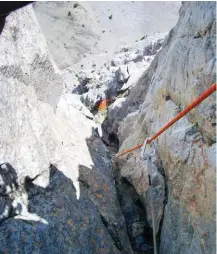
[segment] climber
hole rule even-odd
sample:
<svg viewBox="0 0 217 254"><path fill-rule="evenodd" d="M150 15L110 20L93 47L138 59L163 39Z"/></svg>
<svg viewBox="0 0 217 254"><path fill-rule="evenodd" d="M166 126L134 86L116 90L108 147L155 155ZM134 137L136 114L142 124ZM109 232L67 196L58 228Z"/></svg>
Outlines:
<svg viewBox="0 0 217 254"><path fill-rule="evenodd" d="M99 111L106 111L108 106L108 102L111 100L103 99L105 100L101 100L99 103L98 108Z"/></svg>
<svg viewBox="0 0 217 254"><path fill-rule="evenodd" d="M97 106L98 111L105 111L109 108L107 107L117 99L113 96L113 97L110 98L112 99L103 99L99 101L96 103L96 108Z"/></svg>
<svg viewBox="0 0 217 254"><path fill-rule="evenodd" d="M11 12L23 7L31 3L33 3L33 1L25 1L20 2L10 1L1 1L0 4L0 35L4 27L6 18Z"/></svg>

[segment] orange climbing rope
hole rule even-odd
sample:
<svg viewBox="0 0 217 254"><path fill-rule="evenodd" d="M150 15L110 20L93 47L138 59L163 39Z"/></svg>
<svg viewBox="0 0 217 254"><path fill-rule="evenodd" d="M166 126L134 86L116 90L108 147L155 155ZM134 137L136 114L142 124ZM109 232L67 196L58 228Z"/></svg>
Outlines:
<svg viewBox="0 0 217 254"><path fill-rule="evenodd" d="M184 116L190 111L204 100L210 95L214 92L216 91L216 84L214 84L209 88L196 99L190 104L182 111L175 117L162 128L154 135L146 142L149 143L150 143L176 122ZM133 151L142 147L143 145L144 144L139 144L127 150L125 150L115 156L117 158Z"/></svg>

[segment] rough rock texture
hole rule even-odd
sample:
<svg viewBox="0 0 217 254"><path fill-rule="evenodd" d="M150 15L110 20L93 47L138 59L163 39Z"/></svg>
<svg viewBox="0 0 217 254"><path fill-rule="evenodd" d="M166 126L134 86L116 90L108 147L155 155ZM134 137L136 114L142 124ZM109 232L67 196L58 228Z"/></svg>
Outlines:
<svg viewBox="0 0 217 254"><path fill-rule="evenodd" d="M54 107L56 106L63 90L63 83L60 72L52 61L48 52L46 41L42 34L36 18L32 12L26 12L22 9L18 12L22 15L11 15L7 19L4 31L0 38L1 42L0 53L1 54L0 71L1 76L8 80L12 78L18 83L22 83L26 86L34 87L38 99L48 103ZM35 31L36 36L31 35L31 30ZM29 19L29 23L25 21Z"/></svg>
<svg viewBox="0 0 217 254"><path fill-rule="evenodd" d="M110 63L100 70L94 65L90 72L75 73L71 67L64 70L64 79L50 57L45 40L30 6L11 14L0 37L0 51L1 55L0 72L1 89L0 106L0 253L152 253L150 196L148 187L147 166L140 158L139 151L127 155L113 165L108 150L100 138L101 132L100 126L92 121L93 115L79 100L79 96L87 95L88 106L92 109L92 103L109 95L120 96L109 108L106 120L102 126L108 137L121 150L141 142L154 133L215 81L216 77L215 62L216 32L216 23L215 2L184 2L180 11L180 18L177 24L168 35L161 50L162 38L157 41L148 42L148 37L136 43L139 48L122 47ZM215 94L204 102L157 139L157 151L153 165L154 208L160 253L172 254L215 253L215 128L216 124L215 107ZM71 12L66 12L64 18L68 20L74 17ZM50 19L60 23L60 27L64 27L65 23L55 17ZM68 65L67 58L63 57L64 67ZM58 6L63 3L51 3L50 6ZM76 94L70 95L72 89Z"/></svg>
<svg viewBox="0 0 217 254"><path fill-rule="evenodd" d="M58 67L62 69L73 66L78 70L83 67L85 69L90 69L94 63L99 69L107 60L111 61L114 57L114 51L121 45L128 45L147 36L152 36L156 34L167 32L174 26L178 18L178 11L182 2L160 2L142 1L138 2L130 1L121 2L115 1L82 1L77 2L69 1L65 1L51 2L45 1L36 3L34 9L40 25L47 40L50 51Z"/></svg>
<svg viewBox="0 0 217 254"><path fill-rule="evenodd" d="M90 110L94 110L98 102L103 99L107 99L111 100L115 97L119 96L123 94L124 98L128 94L127 92L131 87L135 86L136 82L140 76L150 65L156 53L161 49L166 33L155 36L149 37L143 40L128 46L123 47L119 47L114 58L111 61L104 63L104 67L98 68L94 65L93 65L92 69L85 69L75 74L75 72L71 68L64 71L67 73L67 79L70 80L71 85L72 89L72 93L81 94L81 100Z"/></svg>
<svg viewBox="0 0 217 254"><path fill-rule="evenodd" d="M41 27L47 39L49 47L52 53L52 55L59 68L63 69L72 65L80 59L82 55L94 47L100 35L91 25L93 23L93 19L90 13L84 8L83 4L69 1L65 2L57 1L59 2L39 2L34 4L34 8ZM93 25L97 25L96 21Z"/></svg>
<svg viewBox="0 0 217 254"><path fill-rule="evenodd" d="M144 73L135 87L131 89L129 95L116 110L115 114L119 117L117 125L120 144L120 151L138 143L142 143L144 139L153 134L177 114L177 113L216 81L216 2L184 2L180 10L180 17L178 23L170 32L163 47L151 64L150 68ZM161 216L162 216L163 186L162 177L160 173L165 174L165 181L167 188L167 202L164 213L161 235L160 252L169 254L178 253L216 253L215 240L215 165L216 143L215 128L216 124L215 107L215 93L205 101L174 125L157 139L158 160L155 166L156 175L158 175L160 203ZM139 151L124 157L120 161L121 175L129 180L138 193L147 194L147 168L140 159ZM147 214L150 214L150 210L146 208Z"/></svg>
<svg viewBox="0 0 217 254"><path fill-rule="evenodd" d="M152 238L152 232L150 227L148 223L147 216L143 205L140 200L140 197L135 189L127 180L120 176L118 169L119 168L115 168L115 179L122 213L125 219L127 227L127 231L134 251L134 253L153 253Z"/></svg>
<svg viewBox="0 0 217 254"><path fill-rule="evenodd" d="M30 217L27 223L20 220L15 220L9 217L5 222L1 224L1 231L0 236L1 244L0 248L1 252L9 250L10 253L27 253L31 252L40 253L59 253L60 249L64 253L132 253L132 251L126 233L126 229L125 222L120 210L113 181L111 166L111 162L108 158L107 150L99 138L92 136L87 142L95 165L91 168L79 164L80 197L77 201L76 190L71 180L67 177L52 164L50 168L50 174L49 185L45 188L35 185L30 181L26 181L25 187L28 195L28 210L32 213L39 215L46 220L47 223L34 222ZM100 149L100 158L97 150Z"/></svg>
<svg viewBox="0 0 217 254"><path fill-rule="evenodd" d="M0 37L0 50L1 54L0 73L1 92L0 99L0 163L0 253L132 253L131 247L126 230L125 222L118 201L113 177L111 159L106 148L97 134L97 125L89 119L92 113L75 102L71 103L68 94L61 95L64 88L62 77L50 58L45 41L31 7L29 6L13 13L8 17L5 27Z"/></svg>

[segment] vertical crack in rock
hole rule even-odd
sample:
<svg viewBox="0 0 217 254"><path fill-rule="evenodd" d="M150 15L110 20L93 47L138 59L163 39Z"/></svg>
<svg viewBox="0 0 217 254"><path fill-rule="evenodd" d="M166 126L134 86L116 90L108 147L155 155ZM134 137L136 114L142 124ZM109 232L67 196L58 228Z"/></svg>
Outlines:
<svg viewBox="0 0 217 254"><path fill-rule="evenodd" d="M123 45L102 64L101 59L110 54L111 30L102 28L99 36L90 24L103 22L90 19L88 5L81 3L44 2L33 4L48 39L49 46L62 71L57 68L50 55L44 38L31 6L10 14L5 22L4 17L0 23L0 53L1 57L0 68L1 93L0 104L0 200L0 253L68 253L149 254L153 253L151 213L147 165L142 161L138 150L118 160L112 158L117 152L143 142L145 138L152 135L216 81L215 55L216 41L216 2L183 2L179 13L180 17L177 24L170 32L151 36L144 34L129 46ZM156 224L158 248L160 254L214 253L216 249L215 242L215 203L216 109L214 94L160 136L157 140L157 152L153 162L153 179L154 213ZM118 16L107 8L110 25L118 21ZM97 49L101 36L106 39L106 46L100 54ZM102 111L99 106L104 100L108 101ZM163 3L162 9L173 5ZM137 4L132 1L129 6Z"/></svg>
<svg viewBox="0 0 217 254"><path fill-rule="evenodd" d="M163 167L162 163L161 161L161 166L158 167L158 170L163 177L164 179L165 193L164 191L165 195L163 203L163 212L159 225L159 229L157 235L158 250L160 248L161 240L161 234L163 225L165 210L166 204L167 206L168 198L168 187L167 180L164 168Z"/></svg>
<svg viewBox="0 0 217 254"><path fill-rule="evenodd" d="M125 179L121 177L119 170L118 164L115 163L113 166L113 170L115 179L118 198L122 213L124 216L127 227L127 230L134 253L153 253L153 249L152 230L149 225L147 218L146 212L144 207L140 200L140 198L138 194L132 185Z"/></svg>

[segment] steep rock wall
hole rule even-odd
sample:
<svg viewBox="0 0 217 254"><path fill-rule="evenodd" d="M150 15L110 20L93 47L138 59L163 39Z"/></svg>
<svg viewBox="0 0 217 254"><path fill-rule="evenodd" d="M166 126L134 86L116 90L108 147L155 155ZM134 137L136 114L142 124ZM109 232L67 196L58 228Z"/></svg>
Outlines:
<svg viewBox="0 0 217 254"><path fill-rule="evenodd" d="M63 82L59 71L53 62L49 54L45 38L42 34L33 11L25 12L23 8L15 12L19 14L16 15L12 14L6 19L6 24L3 32L0 38L1 42L0 54L1 54L0 72L2 76L7 79L13 78L18 82L25 84L27 86L33 86L35 90L38 99L49 104L55 108L63 90ZM34 35L30 32L34 30Z"/></svg>
<svg viewBox="0 0 217 254"><path fill-rule="evenodd" d="M46 43L38 24L31 6L29 6L11 14L7 17L7 21L0 38L0 51L1 55L0 72L1 93L0 98L0 206L0 253L133 253L126 231L125 222L120 210L113 178L111 159L106 148L95 131L96 125L67 101L68 94L61 95L64 87L62 77L49 55Z"/></svg>
<svg viewBox="0 0 217 254"><path fill-rule="evenodd" d="M160 194L159 188L163 189L163 184L158 181L154 187L156 220L163 219L160 248L160 253L215 253L215 165L216 143L215 128L216 124L215 107L215 93L205 101L174 125L157 139L157 159L154 166L155 176L160 180L165 173L166 196ZM180 17L178 23L170 32L162 49L154 60L149 68L143 75L135 87L131 89L129 96L116 106L111 106L110 113L115 112L118 119L118 133L120 140L120 151L142 142L158 130L195 98L214 83L216 79L216 2L183 2L180 11ZM139 150L119 160L121 175L135 187L146 209L149 219L151 216L147 194L148 186L146 165L141 161ZM166 205L163 218L163 201Z"/></svg>

